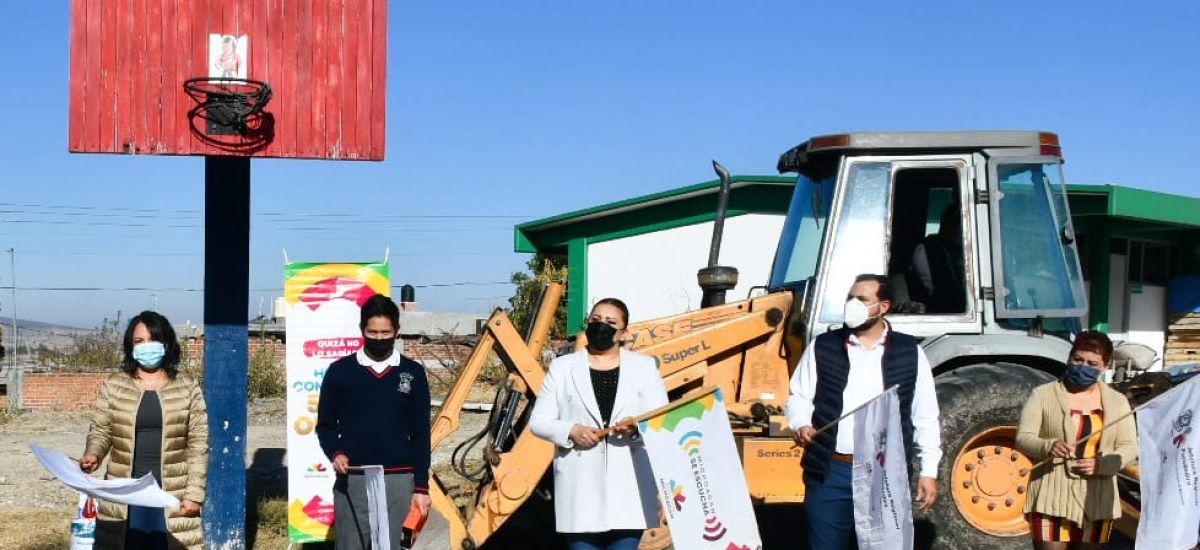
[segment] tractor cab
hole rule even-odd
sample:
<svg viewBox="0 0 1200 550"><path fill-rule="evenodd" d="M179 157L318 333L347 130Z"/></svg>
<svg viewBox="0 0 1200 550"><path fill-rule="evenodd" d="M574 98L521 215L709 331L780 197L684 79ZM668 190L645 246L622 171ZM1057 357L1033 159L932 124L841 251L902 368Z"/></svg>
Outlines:
<svg viewBox="0 0 1200 550"><path fill-rule="evenodd" d="M1022 511L1032 462L1014 447L1018 413L1030 391L1061 373L1071 346L1067 338L1078 330L1080 318L1086 315L1086 298L1061 168L1063 162L1057 136L1046 132L969 132L855 133L815 137L785 153L779 161L779 171L799 174L775 258L770 284L772 289L790 293L793 305L786 328L790 372L804 347L820 333L843 325L843 305L856 274L886 274L894 297L889 322L900 331L919 337L934 374L941 421L943 458L938 477L946 482L949 494L928 514L946 547L1021 547L1028 530Z"/></svg>
<svg viewBox="0 0 1200 550"><path fill-rule="evenodd" d="M955 334L1073 332L1086 312L1086 300L1061 168L1063 161L1056 134L1041 132L998 131L992 132L914 132L852 133L815 137L781 155L778 170L799 174L774 261L770 284L773 289L794 289L802 305L793 312L807 329L804 340L842 323L842 304L857 273L887 274L895 297L890 321L901 330L922 337Z"/></svg>

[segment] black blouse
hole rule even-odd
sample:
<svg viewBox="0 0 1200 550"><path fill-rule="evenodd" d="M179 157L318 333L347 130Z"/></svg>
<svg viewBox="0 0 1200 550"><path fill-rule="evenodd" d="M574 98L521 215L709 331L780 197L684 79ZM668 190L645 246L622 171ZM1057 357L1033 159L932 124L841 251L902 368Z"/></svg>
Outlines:
<svg viewBox="0 0 1200 550"><path fill-rule="evenodd" d="M590 369L591 380L595 398L599 407L603 422L606 427L610 424L619 378L619 366L610 370L604 370Z"/></svg>
<svg viewBox="0 0 1200 550"><path fill-rule="evenodd" d="M146 391L139 406L136 417L133 460L131 477L137 478L149 473L153 475L158 482L162 484L161 470L162 438L163 418L160 400L156 391Z"/></svg>

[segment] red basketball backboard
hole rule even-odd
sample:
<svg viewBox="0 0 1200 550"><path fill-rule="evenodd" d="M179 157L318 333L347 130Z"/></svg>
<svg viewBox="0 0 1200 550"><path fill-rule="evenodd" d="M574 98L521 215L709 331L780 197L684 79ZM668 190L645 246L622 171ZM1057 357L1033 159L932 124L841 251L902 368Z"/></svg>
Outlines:
<svg viewBox="0 0 1200 550"><path fill-rule="evenodd" d="M118 2L103 0L72 0L69 138L70 152L176 155L219 155L327 159L383 160L384 150L387 18L387 0L133 0ZM219 132L195 113L197 102L184 88L184 82L195 77L248 79L268 83L272 94L256 121L244 123L242 132Z"/></svg>

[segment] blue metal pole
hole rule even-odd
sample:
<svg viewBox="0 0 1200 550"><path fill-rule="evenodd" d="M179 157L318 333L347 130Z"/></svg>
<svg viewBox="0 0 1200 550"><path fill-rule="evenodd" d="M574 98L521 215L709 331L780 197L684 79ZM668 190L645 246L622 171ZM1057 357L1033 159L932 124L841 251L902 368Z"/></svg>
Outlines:
<svg viewBox="0 0 1200 550"><path fill-rule="evenodd" d="M205 365L204 384L210 431L210 449L206 501L203 506L203 520L207 549L242 550L246 547L245 506L246 495L247 375L250 209L250 159L246 157L222 157L210 156L205 158L205 256L204 281Z"/></svg>

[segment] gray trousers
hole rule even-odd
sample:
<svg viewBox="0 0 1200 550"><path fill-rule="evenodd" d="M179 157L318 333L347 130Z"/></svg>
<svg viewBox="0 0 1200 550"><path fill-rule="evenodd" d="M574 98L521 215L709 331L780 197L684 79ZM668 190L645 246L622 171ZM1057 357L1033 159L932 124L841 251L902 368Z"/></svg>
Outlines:
<svg viewBox="0 0 1200 550"><path fill-rule="evenodd" d="M400 548L404 521L408 513L414 486L413 474L409 473L386 473L385 478L391 549L372 549L366 490L366 476L362 475L337 476L333 490L335 513L335 550L396 550Z"/></svg>

